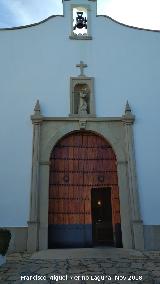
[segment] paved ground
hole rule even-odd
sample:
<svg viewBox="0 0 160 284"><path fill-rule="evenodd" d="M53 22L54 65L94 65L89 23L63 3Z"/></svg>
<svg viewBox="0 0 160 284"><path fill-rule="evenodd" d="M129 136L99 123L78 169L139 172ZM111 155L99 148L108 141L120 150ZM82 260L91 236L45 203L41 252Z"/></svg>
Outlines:
<svg viewBox="0 0 160 284"><path fill-rule="evenodd" d="M40 283L50 284L55 283L84 284L99 283L103 284L116 283L129 283L160 284L160 252L139 252L139 251L110 248L94 248L92 249L79 249L51 250L39 252L33 255L24 253L22 254L12 254L7 257L7 263L0 268L0 284L10 284L14 283L18 284L23 283ZM38 276L40 280L36 280Z"/></svg>

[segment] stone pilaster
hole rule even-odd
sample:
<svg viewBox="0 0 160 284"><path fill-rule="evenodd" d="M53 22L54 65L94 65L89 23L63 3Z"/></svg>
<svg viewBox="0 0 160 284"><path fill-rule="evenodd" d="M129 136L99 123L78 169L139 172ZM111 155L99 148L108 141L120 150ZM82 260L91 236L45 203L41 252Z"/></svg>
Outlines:
<svg viewBox="0 0 160 284"><path fill-rule="evenodd" d="M125 110L125 116L124 114L123 119L125 130L125 139L127 156L128 164L128 170L129 190L130 200L131 212L132 224L134 239L134 248L137 249L144 249L144 244L143 227L143 223L141 219L141 217L139 203L138 188L137 183L136 168L135 157L134 148L133 129L133 125L135 118L132 112L128 102L127 102Z"/></svg>
<svg viewBox="0 0 160 284"><path fill-rule="evenodd" d="M127 161L117 161L117 167L119 190L120 205L121 219L122 238L123 248L127 249L131 249L134 248L134 239L133 234L131 221L130 202L130 198L128 190L128 178L127 168L128 164Z"/></svg>
<svg viewBox="0 0 160 284"><path fill-rule="evenodd" d="M38 248L38 238L39 218L39 206L38 208L39 200L39 172L40 152L40 132L41 124L43 120L43 118L40 111L40 105L38 100L34 109L34 115L30 116L33 124L33 135L32 156L32 166L31 185L30 206L30 211L28 225L28 233L27 246L27 250L31 252L36 251Z"/></svg>

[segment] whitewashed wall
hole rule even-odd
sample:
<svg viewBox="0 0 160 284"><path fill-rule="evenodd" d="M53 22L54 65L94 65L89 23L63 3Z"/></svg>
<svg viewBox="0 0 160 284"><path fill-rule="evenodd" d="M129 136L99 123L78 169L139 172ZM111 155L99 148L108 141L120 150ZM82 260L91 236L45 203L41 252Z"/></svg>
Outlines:
<svg viewBox="0 0 160 284"><path fill-rule="evenodd" d="M136 116L136 121L134 129L138 178L142 216L145 224L159 224L159 208L160 192L159 188L160 182L160 128L159 124L160 118L160 33L129 28L114 22L106 17L96 17L96 3L87 1L92 7L91 27L93 40L85 41L69 40L70 26L69 5L75 1L65 1L64 17L58 16L38 25L26 28L0 31L0 96L1 100L0 107L0 187L0 226L26 226L28 217L30 185L31 161L32 129L30 118L36 99L40 100L43 114L47 116L68 116L70 103L70 80L70 76L79 76L79 70L74 66L82 60L89 65L85 70L85 75L95 77L96 112L98 116L122 116L127 98Z"/></svg>

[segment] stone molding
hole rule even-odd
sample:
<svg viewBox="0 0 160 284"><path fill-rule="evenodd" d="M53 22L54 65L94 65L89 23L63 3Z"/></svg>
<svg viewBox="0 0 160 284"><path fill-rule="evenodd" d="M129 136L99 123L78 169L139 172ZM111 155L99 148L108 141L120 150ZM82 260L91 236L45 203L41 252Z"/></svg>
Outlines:
<svg viewBox="0 0 160 284"><path fill-rule="evenodd" d="M69 39L74 40L92 40L92 36L86 36L88 35L84 36L76 35L71 35L70 34Z"/></svg>

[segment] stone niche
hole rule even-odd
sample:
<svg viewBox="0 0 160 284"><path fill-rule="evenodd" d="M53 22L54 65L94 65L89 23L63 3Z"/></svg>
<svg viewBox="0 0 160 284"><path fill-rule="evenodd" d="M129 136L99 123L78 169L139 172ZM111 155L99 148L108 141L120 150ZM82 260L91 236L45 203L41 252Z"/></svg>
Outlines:
<svg viewBox="0 0 160 284"><path fill-rule="evenodd" d="M70 116L87 117L95 117L95 104L93 88L93 79L92 77L88 77L78 78L73 77L71 78L71 82L70 105Z"/></svg>

